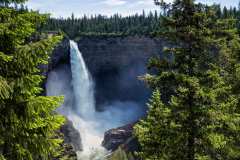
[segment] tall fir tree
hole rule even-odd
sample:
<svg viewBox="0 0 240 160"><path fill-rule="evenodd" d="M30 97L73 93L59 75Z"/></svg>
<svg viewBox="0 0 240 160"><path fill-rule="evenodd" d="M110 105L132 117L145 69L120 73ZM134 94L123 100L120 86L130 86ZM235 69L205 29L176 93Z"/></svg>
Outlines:
<svg viewBox="0 0 240 160"><path fill-rule="evenodd" d="M232 51L239 54L239 38L236 32L236 26L231 19L222 20L217 18L215 6L212 7L201 4L197 4L192 0L176 0L170 5L156 0L156 3L162 6L167 11L166 15L162 19L162 27L158 34L169 42L169 46L164 49L165 58L161 59L156 58L150 59L149 68L153 69L158 74L147 75L143 79L155 90L149 104L149 111L147 117L139 122L135 127L135 135L137 136L142 147L142 151L138 155L145 160L212 160L236 160L240 158L239 138L240 130L239 102L237 96L233 95L232 89L233 87L226 79L231 73L226 69L231 60ZM230 39L232 43L228 43Z"/></svg>
<svg viewBox="0 0 240 160"><path fill-rule="evenodd" d="M32 38L36 31L37 27L45 21L47 17L36 12L20 9L8 7L10 3L14 3L18 4L26 1L24 0L1 0L0 13L0 159L13 160L46 160L57 155L59 150L58 147L62 140L57 138L56 131L63 123L65 119L61 116L56 114L54 110L60 105L62 98L60 97L51 97L41 96L43 89L39 86L41 86L44 78L41 74L39 66L48 62L49 54L52 52L53 48L61 38L61 36L56 36L49 38L39 40Z"/></svg>

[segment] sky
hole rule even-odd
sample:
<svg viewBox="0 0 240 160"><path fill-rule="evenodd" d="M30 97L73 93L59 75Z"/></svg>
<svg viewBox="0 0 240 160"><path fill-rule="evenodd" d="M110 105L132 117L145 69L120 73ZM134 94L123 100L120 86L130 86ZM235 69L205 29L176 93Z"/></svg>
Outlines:
<svg viewBox="0 0 240 160"><path fill-rule="evenodd" d="M38 10L42 13L51 13L52 18L53 17L69 17L73 12L76 17L81 17L85 14L89 16L92 15L99 14L106 15L108 16L113 14L118 13L124 16L131 15L137 13L141 13L143 9L148 12L148 11L153 10L159 10L159 8L158 7L154 5L153 0L30 0L27 2L27 6L32 9L37 10ZM238 6L238 4L240 0L197 0L207 4L215 3L220 3L221 5L230 7L231 6ZM165 0L166 2L170 2L172 0Z"/></svg>

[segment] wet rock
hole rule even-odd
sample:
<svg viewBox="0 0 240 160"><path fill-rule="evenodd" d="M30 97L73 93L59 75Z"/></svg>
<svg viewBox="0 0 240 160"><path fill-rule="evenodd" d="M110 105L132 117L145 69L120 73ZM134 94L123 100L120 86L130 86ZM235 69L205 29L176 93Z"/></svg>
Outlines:
<svg viewBox="0 0 240 160"><path fill-rule="evenodd" d="M125 125L125 126L109 130L110 131L105 132L104 139L102 143L103 146L108 150L114 151L118 149L120 147L127 152L131 152L138 151L140 147L139 148L139 144L136 138L133 137L133 127L135 123L133 123L131 124Z"/></svg>
<svg viewBox="0 0 240 160"><path fill-rule="evenodd" d="M73 123L71 121L67 120L65 124L60 128L60 132L63 133L64 137L64 143L69 144L73 147L74 151L82 151L82 147L80 133L73 127Z"/></svg>
<svg viewBox="0 0 240 160"><path fill-rule="evenodd" d="M53 51L52 56L51 54L50 60L48 66L48 71L51 71L52 69L57 67L58 65L63 64L70 64L70 49L69 40L68 38L64 38L61 43L58 44Z"/></svg>

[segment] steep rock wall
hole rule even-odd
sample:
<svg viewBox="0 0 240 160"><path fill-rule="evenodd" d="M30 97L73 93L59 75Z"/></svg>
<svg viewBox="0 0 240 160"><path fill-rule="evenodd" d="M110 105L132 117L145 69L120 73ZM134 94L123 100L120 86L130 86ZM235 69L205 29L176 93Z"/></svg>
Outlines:
<svg viewBox="0 0 240 160"><path fill-rule="evenodd" d="M115 37L113 38L83 38L78 41L78 45L85 59L87 65L95 80L96 84L96 101L98 105L105 104L115 100L122 101L136 101L137 103L144 104L146 101L149 94L144 84L137 79L137 77L146 73L146 65L149 58L154 56L161 55L162 49L164 42L159 39L155 39L148 37Z"/></svg>
<svg viewBox="0 0 240 160"><path fill-rule="evenodd" d="M83 55L83 56L96 84L95 83L96 93L95 92L97 108L101 110L101 106L111 105L112 102L117 101L133 101L143 105L149 97L149 92L146 88L144 84L137 79L137 77L146 73L146 65L149 58L155 56L161 55L162 49L165 44L163 40L154 38L146 37L132 36L130 37L108 37L110 38L102 37L83 37L77 41L79 48ZM68 40L66 39L55 49L50 65L50 69L56 67L60 63L69 63L69 47Z"/></svg>

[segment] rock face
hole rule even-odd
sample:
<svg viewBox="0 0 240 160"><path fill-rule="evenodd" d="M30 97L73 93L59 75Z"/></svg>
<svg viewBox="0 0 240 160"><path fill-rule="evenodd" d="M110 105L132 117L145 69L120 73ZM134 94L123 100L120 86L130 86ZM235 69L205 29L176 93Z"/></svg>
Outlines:
<svg viewBox="0 0 240 160"><path fill-rule="evenodd" d="M150 93L143 82L139 81L137 77L145 74L147 70L146 66L148 61L150 57L161 56L163 46L166 45L164 41L160 39L156 39L148 37L137 37L115 37L111 38L101 37L98 38L94 37L88 37L82 38L77 41L79 48L82 53L86 63L92 75L95 82L95 93L97 109L101 110L102 106L110 104L114 101L119 101L124 102L129 101L133 101L137 103L141 106L144 106L149 97Z"/></svg>
<svg viewBox="0 0 240 160"><path fill-rule="evenodd" d="M161 49L163 45L163 41L159 39L156 39L148 37L141 37L135 36L137 37L118 37L110 38L102 37L104 38L98 37L100 38L92 37L94 38L88 37L83 38L78 41L79 50L80 49L91 72L94 75L107 69L114 68L119 68L119 69L128 67L134 65L141 64L145 65L148 59L153 56L161 54Z"/></svg>
<svg viewBox="0 0 240 160"><path fill-rule="evenodd" d="M131 152L138 151L139 149L139 144L135 138L134 138L132 134L133 132L133 127L135 123L133 123L131 124L125 125L125 126L109 130L110 131L105 132L104 139L102 143L103 146L108 150L114 151L117 150L121 145L121 148L127 152Z"/></svg>
<svg viewBox="0 0 240 160"><path fill-rule="evenodd" d="M144 106L149 97L150 93L143 82L139 81L137 77L145 74L147 70L146 67L147 62L150 57L158 56L162 54L162 49L165 44L164 40L148 37L131 36L127 37L83 37L77 41L79 48L83 55L85 61L90 71L95 83L95 93L96 103L97 109L101 110L103 106L109 105L116 101L125 102L129 101L138 103L140 106ZM70 64L70 50L69 41L66 37L55 49L53 53L48 67L48 71L50 71L54 68L60 64Z"/></svg>
<svg viewBox="0 0 240 160"><path fill-rule="evenodd" d="M41 70L41 74L46 77L47 77L49 72L53 70L53 69L58 67L59 65L64 64L70 64L70 57L69 50L70 52L69 40L66 38L64 38L54 49L49 59L49 61L47 65L45 64L39 66L39 67ZM44 80L43 87L44 88L45 88L44 84L46 83Z"/></svg>
<svg viewBox="0 0 240 160"><path fill-rule="evenodd" d="M64 38L61 43L58 44L55 48L51 56L48 66L48 70L51 70L61 64L69 64L70 62L70 49L69 40L70 39Z"/></svg>
<svg viewBox="0 0 240 160"><path fill-rule="evenodd" d="M82 151L82 147L80 134L79 133L73 126L72 122L68 120L67 120L65 124L61 127L60 132L64 134L64 141L66 144L70 144L73 147L74 151Z"/></svg>
<svg viewBox="0 0 240 160"><path fill-rule="evenodd" d="M137 79L137 77L146 73L146 65L149 58L155 56L161 56L162 49L165 44L163 40L154 38L146 37L131 36L127 37L83 37L77 41L79 48L83 55L85 61L92 75L95 82L95 93L97 109L101 110L102 106L111 105L112 102L117 101L132 101L136 102L141 105L145 104L149 96L149 91L142 82ZM62 63L69 64L69 43L68 39L64 39L62 43L54 50L49 67L49 70L56 67L57 65Z"/></svg>
<svg viewBox="0 0 240 160"><path fill-rule="evenodd" d="M137 77L145 74L147 70L146 67L147 62L150 57L160 56L161 58L162 49L166 44L163 40L149 37L137 37L115 37L111 38L101 37L83 37L77 41L79 49L82 53L84 59L95 82L95 90L96 106L98 110L103 110L105 105L106 106L110 105L117 101L124 102L132 102L136 103L140 106L144 106L150 95L150 90L146 88L144 82L139 81ZM110 130L106 132L104 137L103 146L109 150L115 151L121 145L121 149L127 152L139 151L139 145L136 139L132 135L134 123L125 126ZM60 45L55 49L48 67L48 71L50 71L61 64L65 64L70 65L70 48L68 39L64 39ZM69 138L78 135L73 132L69 131L69 126L65 126L63 132L65 135L65 141L70 142L81 142L76 138ZM81 149L81 145L77 144L74 148L76 150Z"/></svg>

